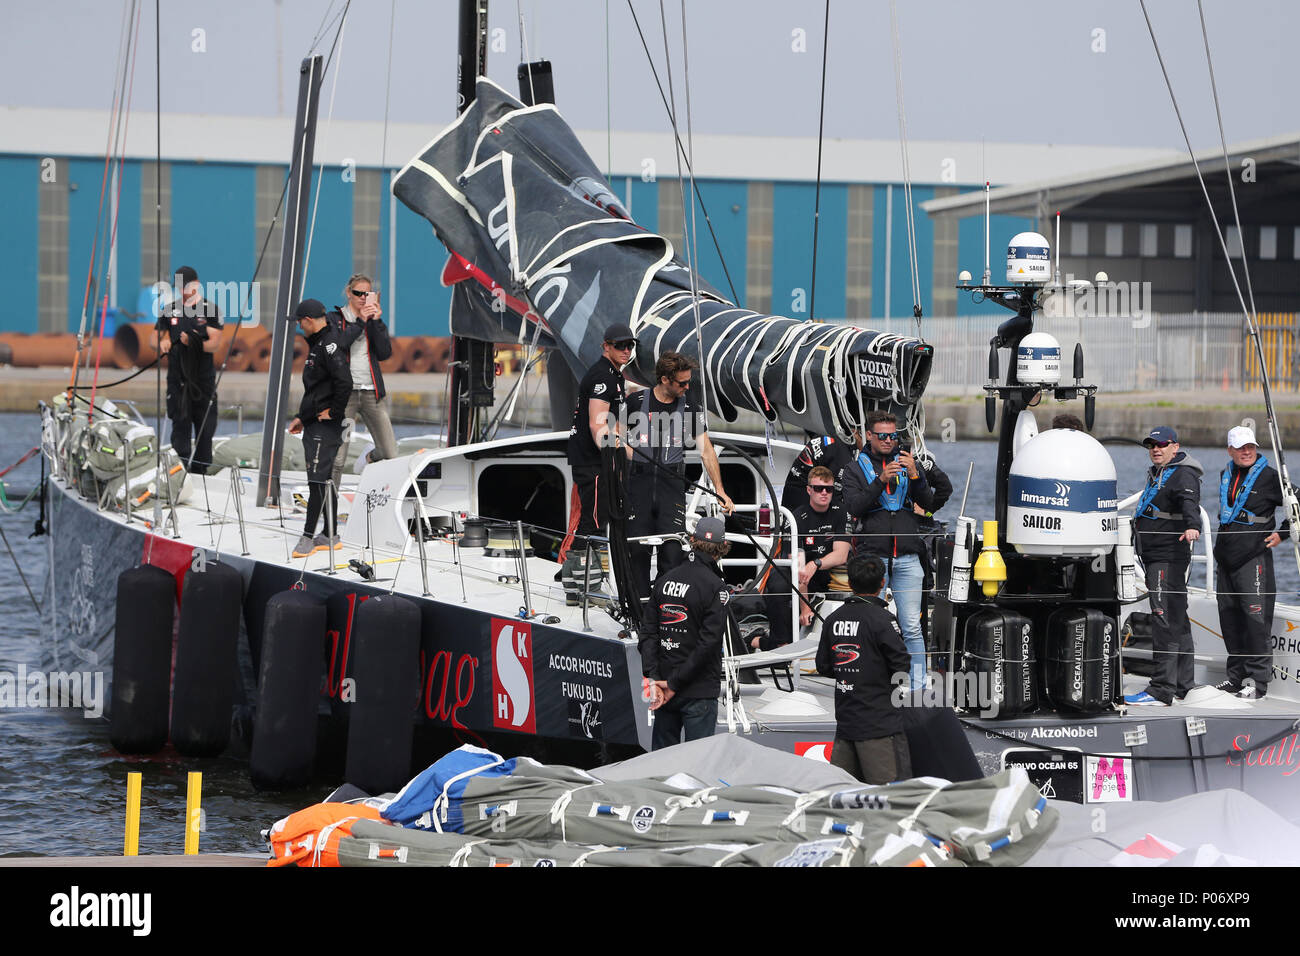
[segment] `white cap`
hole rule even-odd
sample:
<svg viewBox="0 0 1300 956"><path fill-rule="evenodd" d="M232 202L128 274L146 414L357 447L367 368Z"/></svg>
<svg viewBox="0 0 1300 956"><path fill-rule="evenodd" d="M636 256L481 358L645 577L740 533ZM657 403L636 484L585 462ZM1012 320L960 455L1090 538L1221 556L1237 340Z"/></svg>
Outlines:
<svg viewBox="0 0 1300 956"><path fill-rule="evenodd" d="M1236 448L1240 448L1250 445L1257 445L1256 437L1254 431L1250 428L1246 426L1237 426L1230 429L1227 435L1227 442L1229 447Z"/></svg>

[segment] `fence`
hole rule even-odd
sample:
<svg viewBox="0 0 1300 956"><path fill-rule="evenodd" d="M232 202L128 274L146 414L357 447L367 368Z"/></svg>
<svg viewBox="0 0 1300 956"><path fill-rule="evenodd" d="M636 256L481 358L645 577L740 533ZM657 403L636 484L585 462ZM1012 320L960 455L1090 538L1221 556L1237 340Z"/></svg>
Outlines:
<svg viewBox="0 0 1300 956"><path fill-rule="evenodd" d="M1240 390L1260 387L1260 364L1240 313L1178 313L1131 317L1079 318L1075 317L1039 318L1035 329L1055 335L1062 348L1065 379L1070 379L1075 343L1083 342L1085 380L1109 392L1177 390ZM987 381L989 342L1004 316L930 317L922 319L921 336L934 346L935 354L929 386L931 391L977 394ZM1300 391L1300 342L1294 313L1261 313L1258 317L1260 344L1272 386L1279 391ZM916 321L909 317L855 323L883 331L916 336ZM999 379L1004 379L1008 354L1002 350Z"/></svg>

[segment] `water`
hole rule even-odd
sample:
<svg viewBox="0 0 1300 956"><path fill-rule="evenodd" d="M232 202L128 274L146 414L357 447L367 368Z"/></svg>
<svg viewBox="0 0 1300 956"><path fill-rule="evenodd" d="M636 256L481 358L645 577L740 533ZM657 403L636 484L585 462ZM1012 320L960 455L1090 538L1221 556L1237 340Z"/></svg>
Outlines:
<svg viewBox="0 0 1300 956"><path fill-rule="evenodd" d="M123 758L111 749L106 720L86 720L74 711L0 710L0 855L120 855L123 841L126 773L135 770L143 774L140 852L179 853L182 849L187 772L202 771L204 824L199 847L204 852L264 852L259 832L283 815L320 800L332 788L327 784L289 793L259 794L250 787L244 762L229 757L195 761L170 751L153 758ZM0 599L5 625L0 631L0 669L12 675L20 664L36 666L40 636L38 616L9 555L0 552ZM940 464L951 476L957 493L940 517L952 517L960 506L968 462L975 461L967 512L980 518L993 516L995 451L993 442L955 442L931 446ZM0 523L39 602L45 585L48 538L28 538L37 514L34 503L20 514L0 516ZM0 467L6 467L39 441L39 425L36 415L0 414ZM1139 489L1149 459L1144 449L1130 445L1111 445L1108 449L1116 463L1121 498ZM1208 470L1201 501L1212 515L1217 507L1217 471L1227 459L1222 449L1188 449ZM1294 600L1300 575L1285 553L1277 554L1277 581L1282 600ZM39 463L35 458L6 476L12 487L31 488L39 480ZM396 430L402 437L429 429L403 425ZM234 422L222 421L219 432L234 432Z"/></svg>

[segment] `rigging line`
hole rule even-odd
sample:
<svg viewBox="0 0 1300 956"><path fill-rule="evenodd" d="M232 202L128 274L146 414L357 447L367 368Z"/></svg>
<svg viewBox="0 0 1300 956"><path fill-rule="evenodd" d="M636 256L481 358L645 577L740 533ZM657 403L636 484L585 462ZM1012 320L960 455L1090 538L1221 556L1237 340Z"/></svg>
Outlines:
<svg viewBox="0 0 1300 956"><path fill-rule="evenodd" d="M308 272L320 199L323 188L325 173L324 147L331 127L336 92L342 63L336 70L332 83L329 107L321 141L321 149L322 159L316 164L317 176L315 195L313 200L311 220L308 229L301 276L302 282L297 291L298 299L305 290L305 279ZM340 48L343 34L346 24L346 16L340 23L330 55L332 61L335 49ZM328 72L328 59L324 68Z"/></svg>
<svg viewBox="0 0 1300 956"><path fill-rule="evenodd" d="M108 173L118 115L125 89L126 60L129 55L130 15L127 11L123 19L114 82L114 93L106 139L105 154L95 232L88 264L77 342L77 354L72 364L69 385L70 390L76 387L81 363L82 342L85 337L88 307L99 237L103 219L103 202L107 187Z"/></svg>
<svg viewBox="0 0 1300 956"><path fill-rule="evenodd" d="M526 68L530 97L530 105L536 105L536 94L534 85L533 72L529 55L525 27L525 23L522 11L521 0L516 0L517 13L522 57Z"/></svg>
<svg viewBox="0 0 1300 956"><path fill-rule="evenodd" d="M817 265L821 180L824 132L824 115L829 37L829 16L830 0L825 0L824 9L823 52L820 93L815 194L812 252L811 284L808 321L815 321L816 270Z"/></svg>
<svg viewBox="0 0 1300 956"><path fill-rule="evenodd" d="M155 253L159 284L163 282L161 203L161 47L160 0L155 0L155 36L156 130L155 183ZM155 367L156 391L155 418L155 475L162 476L162 417L163 405L161 377L161 361ZM162 520L161 496L154 496L153 519L153 528L161 530ZM151 534L149 538L149 552L144 559L148 564L155 535ZM158 346L161 347L161 331L158 336Z"/></svg>
<svg viewBox="0 0 1300 956"><path fill-rule="evenodd" d="M381 145L381 170L386 170L386 151L389 122L391 82L391 70L395 20L395 8L396 0L391 0L390 11L390 28L387 61L387 70L385 96L384 121Z"/></svg>
<svg viewBox="0 0 1300 956"><path fill-rule="evenodd" d="M699 204L732 295L732 302L743 307L743 301L739 296L729 270L706 205L701 194L694 196ZM645 37L632 4L632 0L627 0L640 39L665 109L671 117L672 111L667 96L666 96ZM684 156L685 150L674 125L674 137L678 153ZM690 168L689 158L686 165Z"/></svg>
<svg viewBox="0 0 1300 956"><path fill-rule="evenodd" d="M691 255L688 264L692 293L694 322L701 367L700 372L701 406L706 428L708 415L708 373L700 318L698 276L698 249L695 205L692 201L691 210L690 241L688 245ZM686 109L688 160L693 158L693 141L689 73L689 63L686 20L686 0L680 0L682 29L684 86ZM688 161L692 198L697 194L695 178L691 165ZM682 227L685 234L685 219Z"/></svg>
<svg viewBox="0 0 1300 956"><path fill-rule="evenodd" d="M1173 90L1172 85L1159 48L1144 0L1139 0L1153 45L1189 155L1204 197L1214 229L1225 259L1241 307L1246 320L1249 333L1255 344L1260 363L1260 368L1270 436L1278 463L1284 491L1290 487L1290 483L1281 449L1275 414L1271 398L1271 384L1252 314L1248 307L1207 187L1194 151Z"/></svg>
<svg viewBox="0 0 1300 956"><path fill-rule="evenodd" d="M335 13L331 18L331 14L338 0L331 0L324 13L321 21L311 42L309 50L309 55L315 52L318 46L320 40L333 25L334 21L338 19L339 14Z"/></svg>
<svg viewBox="0 0 1300 956"><path fill-rule="evenodd" d="M1233 211L1241 246L1242 270L1245 281L1252 319L1257 317L1252 285L1245 248L1244 236L1235 191L1233 172L1229 160L1214 72L1208 39L1208 34L1204 16L1202 2L1198 0L1198 9L1206 55L1217 122L1225 165L1225 171Z"/></svg>
<svg viewBox="0 0 1300 956"><path fill-rule="evenodd" d="M607 181L612 181L612 76L610 30L610 0L605 0L605 35L606 71L607 155L607 162L606 177Z"/></svg>
<svg viewBox="0 0 1300 956"><path fill-rule="evenodd" d="M896 0L891 0L890 6L892 43L893 47L897 105L900 133L900 146L904 184L905 219L909 251L909 263L913 301L913 313L919 334L922 311L914 213L904 106L901 43L898 21Z"/></svg>

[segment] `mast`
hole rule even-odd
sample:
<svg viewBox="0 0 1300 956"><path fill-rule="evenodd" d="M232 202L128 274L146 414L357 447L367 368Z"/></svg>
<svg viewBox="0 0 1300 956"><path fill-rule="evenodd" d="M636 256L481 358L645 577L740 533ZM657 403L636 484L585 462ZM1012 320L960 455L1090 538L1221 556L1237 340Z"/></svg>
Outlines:
<svg viewBox="0 0 1300 956"><path fill-rule="evenodd" d="M483 362L485 344L454 335L452 345L452 358L447 435L447 445L460 445L470 442L474 404L483 404L481 395L471 395L472 383L482 377L474 374ZM486 52L488 17L488 0L459 0L459 40L457 64L457 115L461 114L474 98L477 77L486 73ZM491 362L491 344L487 343L487 363ZM491 405L491 392L485 404Z"/></svg>
<svg viewBox="0 0 1300 956"><path fill-rule="evenodd" d="M280 470L284 439L285 419L293 361L293 334L287 321L300 294L310 195L310 186L320 89L323 76L322 56L315 55L302 60L292 156L272 334L271 370L265 407L257 495L257 502L278 504L280 497Z"/></svg>

